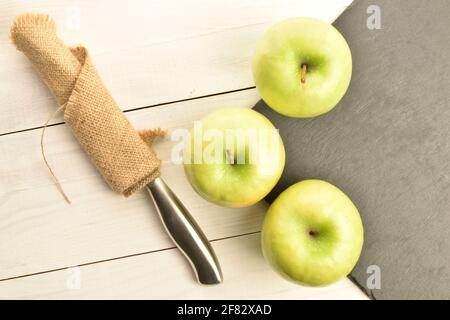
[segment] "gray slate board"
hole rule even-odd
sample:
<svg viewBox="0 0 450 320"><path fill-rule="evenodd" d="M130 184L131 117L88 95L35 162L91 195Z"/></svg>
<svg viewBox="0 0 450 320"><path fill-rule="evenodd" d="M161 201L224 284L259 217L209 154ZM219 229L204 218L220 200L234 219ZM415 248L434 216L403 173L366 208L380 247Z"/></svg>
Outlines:
<svg viewBox="0 0 450 320"><path fill-rule="evenodd" d="M375 299L442 298L450 299L450 1L442 0L357 0L333 23L347 39L353 54L353 77L348 91L343 99L331 112L313 119L294 119L281 116L270 109L261 100L254 108L267 116L280 130L287 152L286 168L279 183L267 199L271 201L288 186L303 179L316 178L327 180L341 188L354 202L361 212L365 230L365 243L361 258L350 277ZM381 30L369 30L366 25L368 5L377 4L381 10ZM381 289L367 289L367 268L371 265L379 266L381 271Z"/></svg>

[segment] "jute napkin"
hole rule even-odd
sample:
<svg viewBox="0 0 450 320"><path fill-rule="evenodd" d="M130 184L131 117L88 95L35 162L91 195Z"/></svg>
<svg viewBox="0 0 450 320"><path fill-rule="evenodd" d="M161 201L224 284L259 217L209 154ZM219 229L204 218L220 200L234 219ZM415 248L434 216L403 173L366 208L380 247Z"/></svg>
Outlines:
<svg viewBox="0 0 450 320"><path fill-rule="evenodd" d="M159 169L160 162L149 146L155 136L161 134L160 130L142 132L142 136L136 132L104 86L90 58L87 50L81 46L72 48L68 47L57 37L55 23L47 15L26 13L18 16L14 19L10 32L11 39L17 48L25 54L35 67L42 78L53 93L64 111L64 117L65 121L94 164L112 189L126 196L130 195L155 179L159 174Z"/></svg>

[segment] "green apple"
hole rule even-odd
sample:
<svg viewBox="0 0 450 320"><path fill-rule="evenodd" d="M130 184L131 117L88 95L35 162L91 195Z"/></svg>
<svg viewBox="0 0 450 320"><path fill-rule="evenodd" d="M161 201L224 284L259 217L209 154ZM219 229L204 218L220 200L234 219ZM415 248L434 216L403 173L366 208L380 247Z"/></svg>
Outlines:
<svg viewBox="0 0 450 320"><path fill-rule="evenodd" d="M244 207L252 205L264 198L271 190L280 178L285 162L285 151L280 135L271 122L258 112L245 108L228 108L218 110L208 115L199 122L195 123L184 148L183 159L186 176L193 187L202 197L216 204L227 207Z"/></svg>
<svg viewBox="0 0 450 320"><path fill-rule="evenodd" d="M329 24L314 18L304 17L288 19L277 24L269 29L257 45L253 58L253 74L257 89L265 102L274 110L286 116L303 118L316 116L331 110L340 100L344 95L349 85L352 71L352 61L350 49L346 41L339 31Z"/></svg>
<svg viewBox="0 0 450 320"><path fill-rule="evenodd" d="M262 247L265 258L280 274L289 280L302 284L313 286L321 286L330 284L349 274L359 259L363 243L363 225L357 209L350 199L338 188L327 182L319 180L305 180L293 185L280 194L270 207L266 216L262 230Z"/></svg>

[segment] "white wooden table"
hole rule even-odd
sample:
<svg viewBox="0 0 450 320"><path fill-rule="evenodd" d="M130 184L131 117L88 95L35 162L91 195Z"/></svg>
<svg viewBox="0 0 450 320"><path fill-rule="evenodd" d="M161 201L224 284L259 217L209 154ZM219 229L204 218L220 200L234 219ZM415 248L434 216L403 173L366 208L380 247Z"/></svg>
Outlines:
<svg viewBox="0 0 450 320"><path fill-rule="evenodd" d="M60 36L70 44L82 43L89 49L105 83L136 128L160 127L171 129L192 126L193 121L220 107L251 107L259 99L251 75L250 61L255 42L270 25L289 16L310 15L332 22L352 0L215 0L133 0L123 4L105 0L92 1L50 0L4 1L0 2L0 287L0 298L188 298L312 299L317 298L364 299L365 295L347 279L326 288L307 288L288 283L272 271L264 261L260 250L259 231L268 204L262 203L246 209L225 209L206 202L191 189L180 166L170 163L170 151L175 142L166 139L157 144L156 151L163 161L162 172L165 179L189 209L211 241L223 268L225 283L215 286L203 286L196 283L191 269L165 233L146 194L142 192L127 199L110 191L73 138L60 117L56 117L46 134L47 153L49 160L73 202L70 206L63 201L45 167L40 154L40 135L42 125L56 107L56 103L25 57L14 49L8 38L9 25L16 14L28 11L49 13L57 21Z"/></svg>

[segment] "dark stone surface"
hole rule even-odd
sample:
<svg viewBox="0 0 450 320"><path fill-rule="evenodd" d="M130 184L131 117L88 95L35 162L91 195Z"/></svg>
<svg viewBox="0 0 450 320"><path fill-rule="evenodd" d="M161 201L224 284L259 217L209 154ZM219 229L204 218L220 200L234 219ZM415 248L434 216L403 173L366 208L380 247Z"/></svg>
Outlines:
<svg viewBox="0 0 450 320"><path fill-rule="evenodd" d="M353 54L353 76L347 94L330 113L311 119L295 119L282 116L271 110L261 100L254 108L267 116L280 130L287 150L287 164L282 178L268 198L269 202L288 186L303 179L316 178L327 180L342 189L354 202L360 211L365 229L365 243L361 258L350 277L375 299L440 298L450 299L450 41L450 0L377 0L373 1L357 0L334 23L348 41ZM369 30L366 25L368 5L377 4L381 10L381 30ZM381 289L367 290L367 267L375 264L381 268Z"/></svg>

